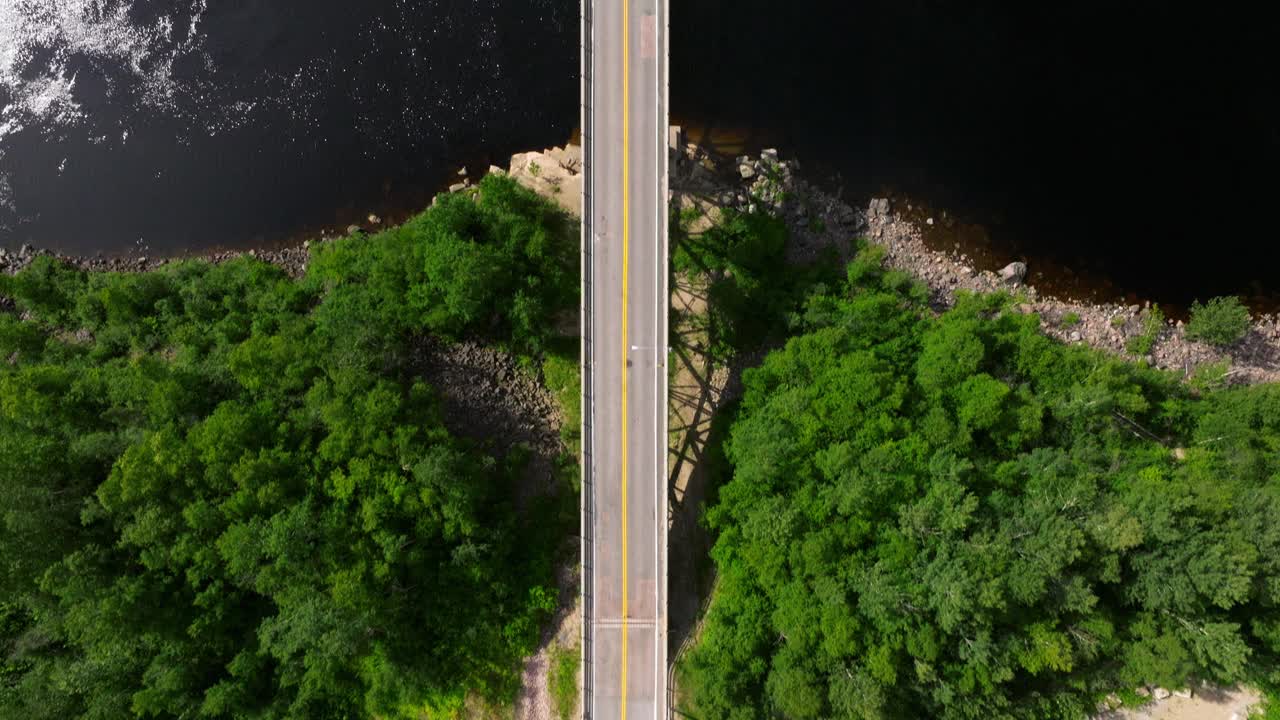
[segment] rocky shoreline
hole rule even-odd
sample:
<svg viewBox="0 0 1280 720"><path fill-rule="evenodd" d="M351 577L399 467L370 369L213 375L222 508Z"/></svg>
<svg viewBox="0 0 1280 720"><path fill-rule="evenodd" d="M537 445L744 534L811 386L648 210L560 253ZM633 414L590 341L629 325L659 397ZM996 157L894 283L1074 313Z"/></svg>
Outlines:
<svg viewBox="0 0 1280 720"><path fill-rule="evenodd" d="M803 178L797 160L780 158L777 150L764 150L759 156L721 157L696 144L684 142L678 127L671 130L670 188L673 204L681 211L696 209L708 218L723 207L743 211L766 210L784 219L792 232L788 258L799 263L811 260L830 247L845 261L854 254L853 238L864 237L885 248L887 266L908 272L929 286L936 309L950 307L957 291L989 292L1003 290L1016 294L1019 311L1039 314L1044 332L1066 343L1079 343L1191 377L1201 368L1212 369L1210 380L1233 384L1280 382L1280 314L1254 316L1250 330L1242 340L1224 349L1188 339L1183 322L1155 322L1150 304L1087 303L1043 295L1024 281L1027 266L1015 262L1001 269L981 269L963 253L937 251L925 245L922 229L906 217L911 208L895 208L889 199L873 198L866 207L853 208L838 196ZM514 155L508 169L490 167L490 172L505 173L576 214L582 179L580 148L570 146ZM147 271L176 260L149 256L91 257L58 254L26 245L16 252L0 249L0 272L16 273L40 255L50 255L87 271ZM282 268L294 278L305 273L311 240L295 246L263 250L219 251L189 256L217 263L247 254ZM1133 352L1133 340L1149 334L1149 352ZM465 176L449 190L462 191L471 185ZM370 215L368 229L375 229L382 220ZM348 232L364 229L353 225Z"/></svg>
<svg viewBox="0 0 1280 720"><path fill-rule="evenodd" d="M0 272L14 274L26 267L39 256L49 256L85 271L98 272L142 272L154 270L167 264L184 260L200 259L218 263L244 256L250 256L280 267L292 277L300 277L305 271L309 257L310 240L298 245L265 250L252 249L241 251L220 250L175 257L153 257L146 255L132 255L105 257L101 255L91 257L63 254L24 245L17 251L7 251L0 247Z"/></svg>
<svg viewBox="0 0 1280 720"><path fill-rule="evenodd" d="M851 207L837 196L802 178L798 161L780 159L777 150L765 150L758 156L720 157L693 143L684 143L677 128L672 133L671 184L673 201L682 212L693 208L707 215L722 207L748 212L764 208L784 219L791 230L790 260L802 262L813 259L826 248L834 248L843 261L854 253L853 238L862 237L884 247L887 266L910 273L929 287L935 308L941 310L953 304L956 291L990 292L1004 290L1015 294L1019 311L1040 315L1043 332L1066 343L1083 344L1181 374L1189 379L1204 367L1209 382L1248 384L1280 381L1280 315L1255 315L1249 332L1241 341L1222 349L1189 339L1182 321L1169 323L1154 315L1150 304L1087 303L1041 295L1035 287L1024 283L1027 267L1018 262L999 269L981 269L965 254L938 251L925 245L922 229L906 217L888 198L873 198L864 209ZM1145 336L1150 342L1149 352L1133 352L1132 344Z"/></svg>

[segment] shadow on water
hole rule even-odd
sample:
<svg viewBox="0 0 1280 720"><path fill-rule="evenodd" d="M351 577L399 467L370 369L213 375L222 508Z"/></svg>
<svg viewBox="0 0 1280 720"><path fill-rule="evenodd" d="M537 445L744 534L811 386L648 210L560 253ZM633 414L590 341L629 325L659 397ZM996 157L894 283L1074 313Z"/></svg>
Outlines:
<svg viewBox="0 0 1280 720"><path fill-rule="evenodd" d="M1028 259L1036 284L1072 297L1150 299L1178 307L1196 298L1236 292L1260 308L1279 309L1280 269L1273 214L1280 183L1274 171L1280 156L1280 88L1271 77L1280 55L1265 19L1221 5L1182 10L1161 2L1017 3L899 0L806 3L781 12L776 2L692 0L673 13L672 107L675 114L696 125L752 127L801 159L808 174L843 188L852 201L887 192L927 216L949 219L935 225L928 240L937 248L963 250L991 268L1017 258Z"/></svg>

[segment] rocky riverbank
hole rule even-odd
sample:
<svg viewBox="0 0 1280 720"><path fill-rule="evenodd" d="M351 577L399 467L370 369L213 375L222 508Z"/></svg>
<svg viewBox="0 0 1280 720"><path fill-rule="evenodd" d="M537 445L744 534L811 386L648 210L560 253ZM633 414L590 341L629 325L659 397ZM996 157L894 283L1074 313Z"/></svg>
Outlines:
<svg viewBox="0 0 1280 720"><path fill-rule="evenodd" d="M218 251L176 258L172 257L157 257L141 254L106 257L100 255L89 257L62 254L24 244L18 251L10 251L0 248L0 272L15 273L26 267L38 256L51 256L82 270L96 272L139 272L153 270L169 263L184 259L202 259L217 263L248 255L280 267L293 277L299 277L304 273L309 257L310 240L298 245L267 250L227 251Z"/></svg>
<svg viewBox="0 0 1280 720"><path fill-rule="evenodd" d="M928 285L939 310L951 305L958 290L981 292L1007 290L1016 294L1020 311L1039 314L1044 332L1067 343L1081 343L1192 377L1200 367L1211 371L1210 380L1233 383L1280 382L1280 315L1255 316L1247 336L1228 348L1218 348L1189 339L1181 321L1165 322L1154 316L1150 304L1094 304L1046 296L1024 282L1027 266L1017 262L1000 269L978 267L973 259L959 252L940 252L925 245L922 228L907 217L912 207L896 207L886 198L872 199L866 207L852 207L833 193L805 179L797 160L781 158L776 150L766 150L756 157L720 157L695 144L684 142L678 128L672 128L671 179L672 201L682 211L697 209L709 220L721 207L745 211L768 210L785 219L793 237L787 253L794 262L810 261L827 248L834 248L843 261L852 257L854 237L865 237L885 248L887 265L908 272ZM514 155L508 168L490 167L490 172L506 173L576 215L580 209L581 151L575 145ZM0 249L0 272L18 272L40 254L48 254L89 271L140 271L154 269L173 260L139 254L121 257L58 255L27 245L14 252ZM215 252L196 256L216 263L247 254L281 267L293 277L305 273L310 241L295 246L260 250ZM366 226L351 226L347 232L378 229L382 220L370 214ZM463 171L451 191L465 191L471 184Z"/></svg>
<svg viewBox="0 0 1280 720"><path fill-rule="evenodd" d="M801 262L812 259L826 248L834 248L843 261L849 259L855 250L853 238L864 237L884 247L887 265L910 273L929 287L936 309L950 307L957 291L989 292L1003 290L1014 293L1019 311L1039 314L1044 332L1064 342L1084 344L1192 377L1200 370L1205 381L1240 384L1280 381L1280 315L1255 316L1246 337L1224 349L1189 339L1182 321L1166 322L1149 305L1092 304L1046 296L1024 282L1028 268L1020 262L997 269L980 269L966 254L935 251L925 244L921 228L905 217L911 207L897 208L886 198L872 199L866 207L851 207L838 196L804 179L797 160L782 159L776 150L765 150L758 156L720 157L695 144L685 143L675 128L672 135L671 182L673 201L682 212L693 210L710 219L720 207L744 211L767 210L785 219L791 231L790 259Z"/></svg>

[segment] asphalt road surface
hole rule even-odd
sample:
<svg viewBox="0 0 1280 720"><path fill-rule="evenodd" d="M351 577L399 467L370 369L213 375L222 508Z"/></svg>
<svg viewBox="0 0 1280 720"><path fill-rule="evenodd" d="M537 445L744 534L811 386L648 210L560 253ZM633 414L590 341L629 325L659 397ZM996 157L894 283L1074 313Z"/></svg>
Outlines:
<svg viewBox="0 0 1280 720"><path fill-rule="evenodd" d="M584 509L585 680L584 716L598 720L647 720L667 717L666 599L667 457L667 121L667 0L584 0L584 155L587 179L584 185L584 297L585 428L588 433Z"/></svg>

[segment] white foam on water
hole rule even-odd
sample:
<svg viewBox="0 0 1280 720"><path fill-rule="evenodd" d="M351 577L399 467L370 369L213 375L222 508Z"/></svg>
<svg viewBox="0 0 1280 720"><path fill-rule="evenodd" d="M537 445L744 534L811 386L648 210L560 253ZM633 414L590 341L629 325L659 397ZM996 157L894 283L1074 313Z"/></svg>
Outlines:
<svg viewBox="0 0 1280 720"><path fill-rule="evenodd" d="M11 101L0 113L0 139L23 126L55 127L75 123L85 117L74 96L75 76L69 64L76 58L96 58L112 61L112 66L128 68L141 89L141 102L154 108L173 109L175 97L182 89L172 76L173 62L183 55L201 52L200 20L207 8L207 0L190 0L185 15L190 14L189 28L180 41L174 42L175 15L163 15L153 22L139 24L130 19L131 2L106 3L101 0L0 0L0 86L6 90Z"/></svg>
<svg viewBox="0 0 1280 720"><path fill-rule="evenodd" d="M15 212L10 170L5 165L4 140L29 128L45 136L56 136L91 119L75 97L77 77L71 63L85 59L106 61L110 67L125 69L139 89L140 103L150 109L179 114L182 96L200 89L183 87L172 76L175 60L194 53L209 70L212 64L204 50L199 25L207 9L207 0L189 0L181 16L189 19L184 32L175 40L176 15L162 15L150 23L138 23L131 19L132 1L108 2L101 0L0 0L0 96L8 99L0 109L0 230L13 229L6 218Z"/></svg>

